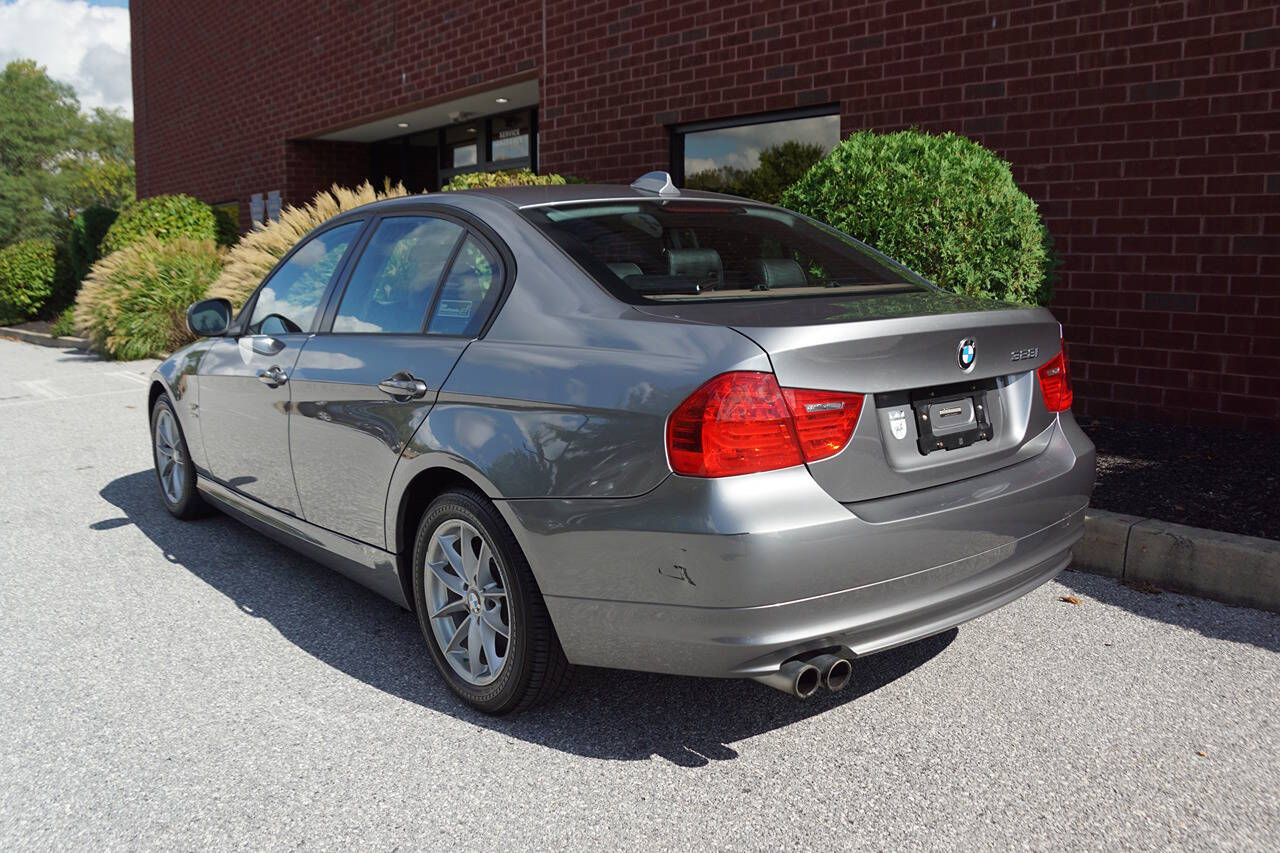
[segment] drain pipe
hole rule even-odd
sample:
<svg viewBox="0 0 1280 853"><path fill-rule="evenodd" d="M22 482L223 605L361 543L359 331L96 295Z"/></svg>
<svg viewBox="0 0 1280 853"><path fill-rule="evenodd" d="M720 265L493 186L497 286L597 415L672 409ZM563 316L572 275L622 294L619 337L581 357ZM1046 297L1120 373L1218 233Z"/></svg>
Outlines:
<svg viewBox="0 0 1280 853"><path fill-rule="evenodd" d="M807 698L814 694L824 679L820 670L809 662L792 660L783 664L777 672L752 677L754 680L799 698Z"/></svg>

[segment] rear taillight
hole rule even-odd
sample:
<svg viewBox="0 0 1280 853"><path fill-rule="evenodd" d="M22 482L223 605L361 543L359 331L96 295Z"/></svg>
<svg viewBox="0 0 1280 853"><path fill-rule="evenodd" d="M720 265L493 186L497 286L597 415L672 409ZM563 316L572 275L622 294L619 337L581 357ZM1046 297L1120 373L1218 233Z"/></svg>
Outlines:
<svg viewBox="0 0 1280 853"><path fill-rule="evenodd" d="M1070 380L1068 359L1067 359L1064 345L1056 356L1037 370L1043 399L1048 410L1052 412L1060 412L1068 410L1072 406L1073 396Z"/></svg>
<svg viewBox="0 0 1280 853"><path fill-rule="evenodd" d="M858 420L863 402L863 395L854 393L834 392L789 388L782 391L792 413L802 452L807 462L813 462L838 454L847 443Z"/></svg>
<svg viewBox="0 0 1280 853"><path fill-rule="evenodd" d="M719 477L779 469L835 455L847 444L861 409L863 395L802 389L781 389L772 373L738 371L719 375L700 387L673 412L667 423L667 447L672 470L688 476Z"/></svg>

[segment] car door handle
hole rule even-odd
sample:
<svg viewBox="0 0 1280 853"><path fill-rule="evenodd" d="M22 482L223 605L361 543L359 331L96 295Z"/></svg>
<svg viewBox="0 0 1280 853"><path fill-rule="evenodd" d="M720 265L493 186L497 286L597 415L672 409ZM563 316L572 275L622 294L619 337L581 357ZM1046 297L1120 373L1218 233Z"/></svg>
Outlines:
<svg viewBox="0 0 1280 853"><path fill-rule="evenodd" d="M281 385L288 381L288 373L278 366L274 365L258 373L258 379L268 386L273 388Z"/></svg>
<svg viewBox="0 0 1280 853"><path fill-rule="evenodd" d="M256 353L262 355L272 356L278 353L283 349L285 345L282 341L266 335L255 335L250 338L250 347Z"/></svg>
<svg viewBox="0 0 1280 853"><path fill-rule="evenodd" d="M423 398L429 390L427 384L422 380L416 378L407 372L400 372L378 383L379 390L397 400L403 401L413 399Z"/></svg>

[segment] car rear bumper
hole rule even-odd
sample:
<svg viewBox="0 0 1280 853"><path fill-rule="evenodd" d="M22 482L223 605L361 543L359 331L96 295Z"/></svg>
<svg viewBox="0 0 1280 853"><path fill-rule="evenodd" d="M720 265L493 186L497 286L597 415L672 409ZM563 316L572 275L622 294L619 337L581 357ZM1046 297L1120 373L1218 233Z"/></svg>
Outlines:
<svg viewBox="0 0 1280 853"><path fill-rule="evenodd" d="M1033 458L978 477L880 500L842 506L821 489L803 467L719 480L673 477L645 496L624 500L540 500L499 502L536 574L565 653L573 663L691 675L734 677L768 673L797 654L842 645L861 656L937 633L1010 602L1053 577L1069 563L1071 546L1080 538L1096 466L1093 447L1068 415L1056 424L1045 451Z"/></svg>

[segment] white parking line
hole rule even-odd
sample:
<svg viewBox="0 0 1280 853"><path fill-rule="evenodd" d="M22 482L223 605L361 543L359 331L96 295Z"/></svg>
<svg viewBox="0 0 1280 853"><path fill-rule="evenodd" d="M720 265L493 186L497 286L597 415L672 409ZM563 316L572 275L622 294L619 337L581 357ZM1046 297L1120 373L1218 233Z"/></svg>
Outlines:
<svg viewBox="0 0 1280 853"><path fill-rule="evenodd" d="M30 394L36 397L46 399L58 399L67 396L51 387L48 380L21 380L16 383L23 388Z"/></svg>
<svg viewBox="0 0 1280 853"><path fill-rule="evenodd" d="M79 400L89 398L101 397L125 394L137 395L138 391L133 388L74 395L58 394L51 392L46 396L39 396L35 399L25 399L0 401L0 409L43 403L53 401L63 402Z"/></svg>
<svg viewBox="0 0 1280 853"><path fill-rule="evenodd" d="M123 378L140 385L149 385L149 380L146 376L133 372L123 371L112 371L107 373L107 375Z"/></svg>

